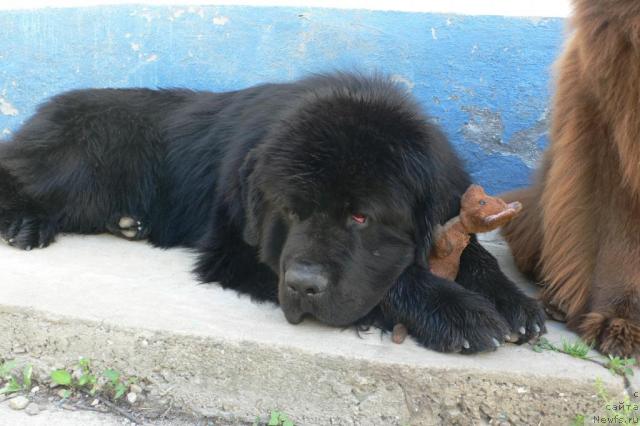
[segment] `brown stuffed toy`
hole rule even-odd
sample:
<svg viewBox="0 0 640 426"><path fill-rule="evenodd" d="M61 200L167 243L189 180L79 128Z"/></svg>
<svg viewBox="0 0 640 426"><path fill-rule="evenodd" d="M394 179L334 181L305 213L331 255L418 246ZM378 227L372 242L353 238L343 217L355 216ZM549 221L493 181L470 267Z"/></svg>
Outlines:
<svg viewBox="0 0 640 426"><path fill-rule="evenodd" d="M513 202L508 204L499 198L488 196L480 185L471 185L463 195L461 199L461 207L460 214L435 230L435 241L429 257L430 270L435 275L450 280L455 280L459 269L460 257L470 240L470 234L489 232L507 223L519 213L522 208L521 202ZM393 328L392 339L395 343L402 343L408 334L406 327L402 324L398 324Z"/></svg>

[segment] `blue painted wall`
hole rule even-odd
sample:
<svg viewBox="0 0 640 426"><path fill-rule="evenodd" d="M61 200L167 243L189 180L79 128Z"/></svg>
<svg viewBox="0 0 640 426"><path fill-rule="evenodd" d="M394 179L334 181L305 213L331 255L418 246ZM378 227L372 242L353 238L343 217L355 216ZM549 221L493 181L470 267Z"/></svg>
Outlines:
<svg viewBox="0 0 640 426"><path fill-rule="evenodd" d="M562 44L564 20L560 19L537 19L467 16L373 11L291 8L224 7L167 7L112 6L72 9L42 9L26 11L0 11L0 138L6 139L33 112L36 105L49 96L66 89L92 87L184 87L218 90L235 89L262 82L290 80L310 72L355 68L362 71L377 70L391 74L405 85L444 129L466 162L475 179L493 193L525 185L546 141L551 66Z"/></svg>

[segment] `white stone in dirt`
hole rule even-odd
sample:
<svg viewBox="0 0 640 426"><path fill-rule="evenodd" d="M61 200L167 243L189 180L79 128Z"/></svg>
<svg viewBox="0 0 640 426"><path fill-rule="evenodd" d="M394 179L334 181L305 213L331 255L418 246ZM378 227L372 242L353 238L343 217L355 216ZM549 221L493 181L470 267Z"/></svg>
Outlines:
<svg viewBox="0 0 640 426"><path fill-rule="evenodd" d="M9 407L15 410L22 410L26 408L29 403L29 399L23 396L18 396L9 400Z"/></svg>
<svg viewBox="0 0 640 426"><path fill-rule="evenodd" d="M99 400L97 398L93 400L90 405L93 407L97 406L99 404Z"/></svg>
<svg viewBox="0 0 640 426"><path fill-rule="evenodd" d="M38 392L40 390L39 386L36 386L32 388L30 392L30 393L34 394Z"/></svg>
<svg viewBox="0 0 640 426"><path fill-rule="evenodd" d="M136 403L138 397L136 393L133 392L129 392L127 395L127 401L131 404L135 404L135 401Z"/></svg>
<svg viewBox="0 0 640 426"><path fill-rule="evenodd" d="M40 413L40 409L38 405L35 403L31 403L26 407L25 412L30 415L36 415Z"/></svg>
<svg viewBox="0 0 640 426"><path fill-rule="evenodd" d="M130 391L134 393L138 394L142 393L142 389L139 385L135 384L132 384L130 387Z"/></svg>

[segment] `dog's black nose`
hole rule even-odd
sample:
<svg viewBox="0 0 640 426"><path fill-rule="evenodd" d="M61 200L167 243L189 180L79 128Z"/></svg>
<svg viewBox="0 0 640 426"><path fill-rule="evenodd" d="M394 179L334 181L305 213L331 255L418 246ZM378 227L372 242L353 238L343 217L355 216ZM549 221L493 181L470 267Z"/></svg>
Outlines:
<svg viewBox="0 0 640 426"><path fill-rule="evenodd" d="M288 268L285 274L285 285L291 290L303 296L311 296L319 294L325 291L329 282L327 275L321 266L301 262L297 262Z"/></svg>

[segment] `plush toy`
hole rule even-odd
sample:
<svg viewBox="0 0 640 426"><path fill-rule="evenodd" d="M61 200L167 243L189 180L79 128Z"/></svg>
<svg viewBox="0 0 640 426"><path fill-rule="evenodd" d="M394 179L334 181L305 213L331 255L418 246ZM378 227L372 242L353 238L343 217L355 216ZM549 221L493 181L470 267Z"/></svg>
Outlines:
<svg viewBox="0 0 640 426"><path fill-rule="evenodd" d="M489 232L505 224L516 216L522 208L521 202L514 202L508 204L499 198L488 196L480 185L471 185L463 195L461 199L461 208L459 216L453 218L435 230L434 242L429 258L430 270L434 275L454 281L459 271L460 257L470 240L470 234ZM395 343L402 343L408 334L406 327L402 324L398 324L393 328L392 339Z"/></svg>

